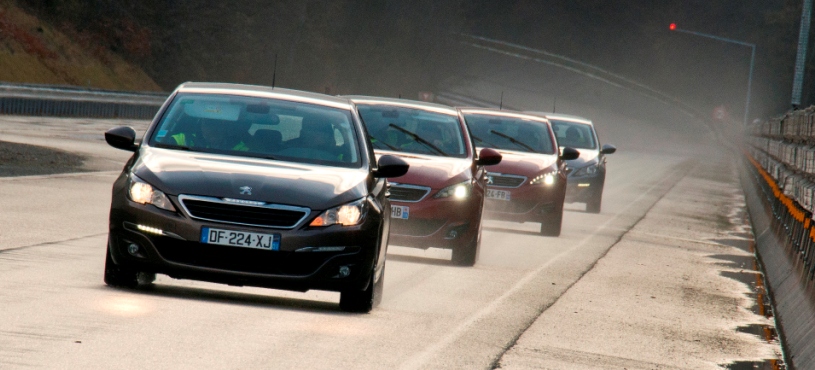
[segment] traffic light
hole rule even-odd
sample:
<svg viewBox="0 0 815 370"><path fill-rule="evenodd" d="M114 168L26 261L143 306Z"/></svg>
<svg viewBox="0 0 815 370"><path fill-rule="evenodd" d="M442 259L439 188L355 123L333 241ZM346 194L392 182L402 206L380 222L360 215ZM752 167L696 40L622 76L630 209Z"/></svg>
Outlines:
<svg viewBox="0 0 815 370"><path fill-rule="evenodd" d="M676 30L677 26L676 27L676 23L672 23L669 25L669 29L672 31Z"/></svg>

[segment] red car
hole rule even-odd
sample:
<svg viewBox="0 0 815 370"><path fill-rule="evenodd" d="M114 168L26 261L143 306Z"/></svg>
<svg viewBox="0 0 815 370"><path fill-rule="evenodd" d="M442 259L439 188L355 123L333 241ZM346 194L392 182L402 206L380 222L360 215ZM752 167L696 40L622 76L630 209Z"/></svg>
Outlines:
<svg viewBox="0 0 815 370"><path fill-rule="evenodd" d="M547 118L510 111L475 108L461 108L460 110L478 146L496 148L504 158L500 164L490 168L488 175L485 211L485 218L507 221L522 222L541 222L540 233L546 236L559 236L561 232L563 209L567 180L564 161L575 159L579 156L579 152L572 148L563 148L559 154L558 146L550 124Z"/></svg>
<svg viewBox="0 0 815 370"><path fill-rule="evenodd" d="M377 155L395 155L410 163L408 174L389 180L390 199L392 210L390 229L390 244L425 249L432 247L451 249L453 263L466 266L473 266L478 258L480 248L481 220L486 188L486 171L484 167L497 164L501 161L501 155L493 149L483 149L478 153L461 115L456 109L443 105L398 99L352 96L351 99L355 104Z"/></svg>

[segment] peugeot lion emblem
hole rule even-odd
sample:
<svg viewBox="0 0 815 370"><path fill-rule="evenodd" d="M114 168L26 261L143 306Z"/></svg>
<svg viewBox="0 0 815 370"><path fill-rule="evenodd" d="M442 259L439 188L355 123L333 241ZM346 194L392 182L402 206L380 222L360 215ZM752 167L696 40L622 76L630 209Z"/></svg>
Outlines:
<svg viewBox="0 0 815 370"><path fill-rule="evenodd" d="M243 186L239 188L240 190L240 194L243 195L252 195L252 188L248 186Z"/></svg>
<svg viewBox="0 0 815 370"><path fill-rule="evenodd" d="M493 176L489 175L491 176L487 176L487 184L493 184L494 182Z"/></svg>

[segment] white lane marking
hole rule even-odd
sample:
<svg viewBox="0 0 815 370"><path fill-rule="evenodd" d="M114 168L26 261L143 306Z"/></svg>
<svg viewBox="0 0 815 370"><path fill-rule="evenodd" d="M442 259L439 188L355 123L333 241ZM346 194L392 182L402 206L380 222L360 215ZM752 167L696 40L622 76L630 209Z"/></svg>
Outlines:
<svg viewBox="0 0 815 370"><path fill-rule="evenodd" d="M591 234L587 236L579 243L557 254L551 259L534 270L528 273L508 290L484 308L477 312L471 315L447 335L410 359L403 364L399 369L417 369L428 361L431 356L443 348L449 345L474 323L497 309L499 305L529 282L544 270L553 264L563 256L583 246L593 237L606 229L608 225L617 219L620 215L624 214L632 207L640 202L642 198L648 195L656 188L664 183L664 181L659 181L654 184L646 191L640 194L634 201L629 203L624 209L605 222L596 230ZM664 178L671 178L683 169L677 169Z"/></svg>

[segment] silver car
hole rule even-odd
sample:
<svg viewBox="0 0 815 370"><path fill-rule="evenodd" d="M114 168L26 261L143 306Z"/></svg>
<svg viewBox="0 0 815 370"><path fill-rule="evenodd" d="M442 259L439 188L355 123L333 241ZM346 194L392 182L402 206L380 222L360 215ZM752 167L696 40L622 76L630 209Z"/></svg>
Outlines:
<svg viewBox="0 0 815 370"><path fill-rule="evenodd" d="M616 147L608 144L601 145L595 129L591 120L581 117L554 113L534 112L526 112L547 118L550 122L560 148L569 147L577 149L580 153L579 158L567 161L567 180L566 203L585 203L587 213L600 213L601 209L602 197L606 172L606 155L616 153Z"/></svg>

